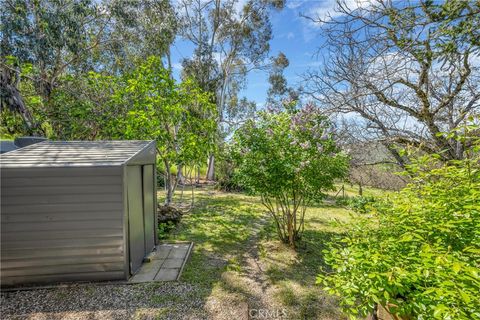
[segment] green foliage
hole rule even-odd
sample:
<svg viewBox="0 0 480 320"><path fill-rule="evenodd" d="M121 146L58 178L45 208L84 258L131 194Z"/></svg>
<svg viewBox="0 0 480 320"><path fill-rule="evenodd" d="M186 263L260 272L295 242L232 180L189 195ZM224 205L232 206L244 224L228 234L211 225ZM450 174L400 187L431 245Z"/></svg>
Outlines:
<svg viewBox="0 0 480 320"><path fill-rule="evenodd" d="M91 71L80 76L67 75L61 78L62 84L53 91L45 117L50 123L53 129L55 138L65 140L89 140L102 139L123 138L117 134L120 127L119 121L125 116L126 107L119 107L118 101L114 101L113 94L118 91L122 80L121 78Z"/></svg>
<svg viewBox="0 0 480 320"><path fill-rule="evenodd" d="M8 110L1 110L0 115L0 135L2 139L11 139L20 134L28 131L25 127L24 121L18 113L14 113Z"/></svg>
<svg viewBox="0 0 480 320"><path fill-rule="evenodd" d="M117 135L129 139L155 139L158 143L157 147L160 158L166 161L177 164L182 163L197 163L205 159L211 150L212 132L216 129L215 120L215 106L209 102L209 95L203 92L190 80L186 80L180 84L176 84L167 70L162 67L160 58L152 57L123 78L119 90L112 96L117 106L126 105L125 117L119 119Z"/></svg>
<svg viewBox="0 0 480 320"><path fill-rule="evenodd" d="M49 99L36 95L32 81L23 80L20 87L26 103L36 122L41 124L44 134L51 138L66 140L126 139L143 140L157 140L157 152L160 158L171 200L175 185L170 177L172 167L180 165L197 166L208 157L209 152L214 150L214 135L216 131L216 107L210 100L210 95L204 92L189 78L178 84L162 65L160 58L152 56L128 72L114 76L104 73L90 72L79 75L65 75L58 79L62 84L53 90ZM25 133L22 119L6 109L2 118L2 135L10 136ZM25 64L21 70L27 76L34 71L31 65Z"/></svg>
<svg viewBox="0 0 480 320"><path fill-rule="evenodd" d="M36 66L40 71L35 77L41 94L47 96L54 87L59 84L58 77L66 72L73 73L81 73L85 70L106 71L112 74L133 67L137 58L145 59L151 55L163 56L168 52L170 44L174 41L177 30L177 20L171 3L167 0L150 1L146 0L129 1L55 0L12 0L1 4L0 20L2 25L2 41L0 45L2 56L15 55L22 63L29 62Z"/></svg>
<svg viewBox="0 0 480 320"><path fill-rule="evenodd" d="M11 137L36 134L41 134L47 137L52 137L52 129L47 120L45 100L42 96L37 93L37 84L34 78L34 74L38 73L37 68L30 63L21 63L17 57L8 55L0 59L0 64L3 63L4 81L0 91L0 95L4 108L0 111L2 115L0 119L1 131L2 135ZM15 74L15 80L17 77L23 80L18 83L17 94L11 95L11 87L6 80L12 73ZM12 104L12 100L16 102ZM27 110L24 106L28 106ZM21 104L24 108L20 107Z"/></svg>
<svg viewBox="0 0 480 320"><path fill-rule="evenodd" d="M320 275L317 280L326 286L330 292L340 296L343 309L352 317L368 315L377 303L385 307L390 312L406 319L480 319L480 277L479 273L480 255L480 172L478 147L469 148L465 159L452 161L447 163L440 161L438 155L426 155L419 158L409 166L409 172L414 174L411 182L398 194L371 209L372 217L356 217L356 224L349 227L346 236L340 238L324 251L326 260L333 272L328 275ZM463 130L464 137L470 135Z"/></svg>
<svg viewBox="0 0 480 320"><path fill-rule="evenodd" d="M171 221L166 221L168 222L158 223L157 230L158 238L161 240L166 239L169 237L169 233L174 229L175 229L175 223Z"/></svg>
<svg viewBox="0 0 480 320"><path fill-rule="evenodd" d="M170 177L172 167L183 165L199 166L215 148L214 139L217 127L216 122L216 107L211 101L211 95L202 91L195 82L189 79L177 84L163 65L160 58L152 56L139 64L129 72L113 76L106 73L90 72L75 75L67 74L57 79L62 84L55 87L48 99L35 93L35 82L31 76L38 71L30 64L23 64L20 69L23 80L20 85L23 98L36 123L40 124L44 135L50 138L66 140L126 139L143 140L157 140L157 152L161 161L170 201L176 185ZM2 136L13 136L28 133L23 119L9 110L3 110L2 115Z"/></svg>
<svg viewBox="0 0 480 320"><path fill-rule="evenodd" d="M237 192L244 191L243 185L242 187L237 180L234 175L236 166L234 156L234 151L231 144L225 144L218 150L217 157L217 167L216 178L218 185L218 189L229 192Z"/></svg>
<svg viewBox="0 0 480 320"><path fill-rule="evenodd" d="M263 203L273 216L277 225L280 238L293 246L303 230L303 219L306 205L313 200L318 199L324 196L323 191L334 189L334 179L344 177L347 167L347 159L345 155L339 152L328 130L329 122L312 104L301 110L289 109L285 111L269 112L261 112L257 120L248 122L235 133L233 146L238 167L236 173L236 180L251 193L261 195Z"/></svg>
<svg viewBox="0 0 480 320"><path fill-rule="evenodd" d="M64 56L66 61L70 57L82 54L86 49L95 34L95 24L91 22L97 20L99 13L94 3L89 0L78 1L38 0L15 0L3 3L0 18L1 19L3 40L1 44L2 55L13 55L19 58L21 62L28 62L40 65L45 68L61 67L59 62L65 62L58 59L60 53Z"/></svg>
<svg viewBox="0 0 480 320"><path fill-rule="evenodd" d="M202 91L192 80L186 79L181 84L176 84L167 70L163 68L160 59L155 57L150 58L124 77L119 89L113 96L116 105L126 109L125 116L119 119L115 126L120 137L130 139L152 139L157 141L157 152L164 165L167 191L167 203L171 202L176 185L171 178L171 172L172 166L185 165L197 166L208 157L208 154L214 150L214 135L216 131L216 106L210 102L210 95Z"/></svg>
<svg viewBox="0 0 480 320"><path fill-rule="evenodd" d="M376 200L375 197L371 196L356 196L354 197L337 198L336 200L336 204L341 205L347 206L349 208L359 213L365 213L370 209L372 204L374 204Z"/></svg>
<svg viewBox="0 0 480 320"><path fill-rule="evenodd" d="M130 72L116 77L90 71L82 77L65 76L62 80L66 85L55 90L52 99L53 111L48 113L48 118L51 122L57 137L63 139L149 139L157 141L160 158L168 161L173 164L199 162L205 159L211 148L212 133L215 129L215 106L209 102L209 95L203 92L190 80L177 84L162 65L158 57L151 57ZM74 92L68 88L82 88Z"/></svg>

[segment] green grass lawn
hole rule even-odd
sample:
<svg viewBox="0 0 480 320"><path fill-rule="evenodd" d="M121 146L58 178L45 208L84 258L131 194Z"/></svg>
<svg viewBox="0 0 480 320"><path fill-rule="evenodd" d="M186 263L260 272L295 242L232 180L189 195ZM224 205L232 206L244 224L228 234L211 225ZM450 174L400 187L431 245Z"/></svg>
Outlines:
<svg viewBox="0 0 480 320"><path fill-rule="evenodd" d="M167 236L166 241L193 241L195 245L191 258L184 271L181 280L196 287L191 297L187 296L181 299L193 298L202 300L208 308L218 308L217 312L224 313L225 318L238 316L243 310L258 309L266 309L286 313L288 319L344 319L337 306L336 300L325 293L315 283L316 276L324 265L322 254L326 242L334 235L342 232L341 227L335 225L335 221L349 222L352 212L331 202L307 208L304 235L296 250L291 249L277 240L275 229L270 218L257 198L235 193L225 193L206 188L195 190L196 203L195 208L184 216L181 222ZM366 189L367 194L381 194L376 190ZM155 296L154 299L170 299L174 297ZM349 195L355 194L349 190Z"/></svg>

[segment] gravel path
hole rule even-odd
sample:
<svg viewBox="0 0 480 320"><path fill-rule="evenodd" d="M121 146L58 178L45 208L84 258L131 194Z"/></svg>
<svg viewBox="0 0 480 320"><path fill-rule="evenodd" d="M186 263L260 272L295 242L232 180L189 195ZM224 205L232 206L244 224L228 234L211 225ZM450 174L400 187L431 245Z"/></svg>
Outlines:
<svg viewBox="0 0 480 320"><path fill-rule="evenodd" d="M128 285L118 285L110 284L106 285L92 284L75 285L59 288L9 292L2 292L1 297L1 319L8 319L104 319L207 319L203 309L204 301L194 299L196 287L180 282L157 283ZM177 297L174 299L155 299L154 297ZM176 303L177 299L181 299L183 303Z"/></svg>

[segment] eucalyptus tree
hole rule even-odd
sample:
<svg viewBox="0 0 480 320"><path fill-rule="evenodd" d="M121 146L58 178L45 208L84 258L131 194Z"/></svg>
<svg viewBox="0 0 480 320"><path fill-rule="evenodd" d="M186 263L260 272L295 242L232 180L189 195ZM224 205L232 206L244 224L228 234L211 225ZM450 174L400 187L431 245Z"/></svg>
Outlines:
<svg viewBox="0 0 480 320"><path fill-rule="evenodd" d="M204 90L214 93L214 100L217 106L219 134L224 137L229 133L231 121L225 122L229 115L241 116L239 111L249 104L239 103L238 94L244 84L246 74L252 69L261 67L264 63L269 50L269 42L272 36L269 18L269 13L272 8L282 9L285 1L273 0L247 1L243 6L243 2L236 0L180 0L178 6L182 37L194 45L194 53L192 57L183 60L183 76L195 79ZM214 158L211 154L209 161L209 166L207 178L214 179Z"/></svg>
<svg viewBox="0 0 480 320"><path fill-rule="evenodd" d="M288 86L287 79L285 78L284 71L289 65L289 60L283 52L280 52L277 56L271 58L271 64L270 68L268 81L270 85L267 94L267 105L274 105L282 102L288 100L298 100L298 92L293 88Z"/></svg>
<svg viewBox="0 0 480 320"><path fill-rule="evenodd" d="M443 2L425 1L405 1L401 2L378 0L358 2L356 6L348 6L345 1L339 1L335 13L328 17L311 16L307 17L320 26L321 33L326 40L320 52L326 58L321 70L312 70L305 75L305 92L312 98L320 101L324 108L336 114L352 114L363 119L363 130L367 139L377 139L389 150L397 163L404 167L410 160L398 150L407 146L415 146L428 153L439 153L443 160L461 159L469 145L458 144L458 138L444 136L439 133L454 131L467 117L480 109L480 75L479 52L480 2L447 0Z"/></svg>
<svg viewBox="0 0 480 320"><path fill-rule="evenodd" d="M1 23L1 57L2 75L2 108L7 107L22 114L29 114L27 118L32 118L18 89L18 85L22 80L19 65L29 62L36 67L36 76L31 75L30 79L34 84L39 95L48 100L59 76L73 65L86 52L91 50L99 45L101 40L100 35L103 31L105 24L98 24L99 20L103 20L103 15L90 1L36 1L2 0ZM7 56L15 56L14 64L7 62ZM28 125L32 128L35 124L27 121Z"/></svg>
<svg viewBox="0 0 480 320"><path fill-rule="evenodd" d="M134 1L124 0L107 0L104 4L108 11L112 19L104 52L105 56L102 62L102 64L119 72L134 67L139 59L144 61L151 56L165 57L167 61L165 66L171 70L170 55L170 47L176 37L178 30L177 16L169 0L138 0Z"/></svg>
<svg viewBox="0 0 480 320"><path fill-rule="evenodd" d="M42 100L44 107L48 109L52 92L63 84L60 78L67 74L74 74L82 78L89 71L101 71L105 73L118 74L133 67L137 59L144 59L153 54L161 57L166 55L176 33L175 15L168 0L140 0L136 1L114 0L97 1L85 0L1 0L1 18L1 106L21 114L32 132L39 128L26 104L20 88L22 83L29 82L33 84L36 92ZM31 66L29 74L22 73L21 69L24 64ZM78 87L66 87L65 90L75 91Z"/></svg>

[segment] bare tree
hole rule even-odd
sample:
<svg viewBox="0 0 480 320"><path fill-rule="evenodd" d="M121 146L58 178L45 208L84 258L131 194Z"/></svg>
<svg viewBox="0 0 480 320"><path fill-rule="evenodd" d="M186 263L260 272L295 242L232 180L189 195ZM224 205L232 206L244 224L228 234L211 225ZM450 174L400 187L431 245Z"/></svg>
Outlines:
<svg viewBox="0 0 480 320"><path fill-rule="evenodd" d="M480 107L480 79L478 57L479 46L480 6L479 2L449 1L439 4L428 1L403 1L373 0L348 7L344 1L338 1L335 18L305 17L321 25L321 31L326 40L319 53L324 53L325 62L321 70L311 71L305 74L305 93L317 101L327 110L333 113L361 117L365 137L378 140L388 149L398 164L405 167L409 159L398 150L408 145L417 147L425 152L438 152L444 160L459 159L463 157L465 147L454 138L448 138L441 132L448 132L456 128Z"/></svg>

